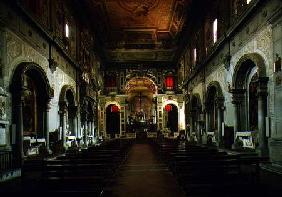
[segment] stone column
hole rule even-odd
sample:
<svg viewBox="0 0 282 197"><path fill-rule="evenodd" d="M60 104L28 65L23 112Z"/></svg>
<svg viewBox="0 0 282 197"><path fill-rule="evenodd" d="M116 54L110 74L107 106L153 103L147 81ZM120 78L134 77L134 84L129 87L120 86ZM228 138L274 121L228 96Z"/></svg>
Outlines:
<svg viewBox="0 0 282 197"><path fill-rule="evenodd" d="M61 113L62 123L62 136L63 146L66 147L66 112L65 108L63 108Z"/></svg>
<svg viewBox="0 0 282 197"><path fill-rule="evenodd" d="M67 110L66 103L64 102L60 102L59 107L60 105L60 112L59 110L60 116L60 121L61 121L60 125L62 129L61 132L61 139L63 143L63 147L66 147L66 120L67 122L66 117Z"/></svg>
<svg viewBox="0 0 282 197"><path fill-rule="evenodd" d="M93 137L92 140L93 144L94 142L95 137L94 128L95 128L94 125L94 121L92 121L91 124L91 133Z"/></svg>
<svg viewBox="0 0 282 197"><path fill-rule="evenodd" d="M239 103L235 102L231 102L234 104L234 136L235 138L235 133L239 131Z"/></svg>
<svg viewBox="0 0 282 197"><path fill-rule="evenodd" d="M87 132L88 128L87 127L87 120L85 120L84 125L84 131L83 129L84 134L82 135L84 135L83 139L84 141L84 145L88 146L87 145L87 135L88 137Z"/></svg>
<svg viewBox="0 0 282 197"><path fill-rule="evenodd" d="M209 132L210 128L210 116L209 109L208 105L210 104L206 103L205 104L205 132Z"/></svg>
<svg viewBox="0 0 282 197"><path fill-rule="evenodd" d="M258 81L258 123L259 141L259 147L261 156L267 156L268 154L268 146L266 134L266 126L265 119L267 112L266 113L267 103L267 94L268 96L267 90L267 86L268 78L266 77L260 77Z"/></svg>
<svg viewBox="0 0 282 197"><path fill-rule="evenodd" d="M77 129L78 126L77 121L78 123L77 118L77 116L75 116L73 120L74 124L73 126L74 128L73 127L74 131L74 134L77 138L78 136L78 127Z"/></svg>
<svg viewBox="0 0 282 197"><path fill-rule="evenodd" d="M80 114L78 111L76 119L77 127L77 137L80 138L81 138L82 135L81 130L81 121Z"/></svg>
<svg viewBox="0 0 282 197"><path fill-rule="evenodd" d="M202 144L202 140L201 129L200 111L201 111L200 107L197 107L196 115L197 121L196 119L197 123L197 134L198 144Z"/></svg>
<svg viewBox="0 0 282 197"><path fill-rule="evenodd" d="M16 125L16 139L17 153L17 166L18 164L20 168L22 166L24 161L23 140L23 106L24 98L23 93L19 93L20 96L18 97L17 102L15 106L16 108L15 110L17 114Z"/></svg>
<svg viewBox="0 0 282 197"><path fill-rule="evenodd" d="M240 123L241 112L240 107L242 102L243 102L245 90L243 89L233 89L231 90L232 96L232 102L234 106L234 141L235 143L236 132L240 131L241 129L241 121Z"/></svg>
<svg viewBox="0 0 282 197"><path fill-rule="evenodd" d="M217 144L219 148L222 144L222 114L221 116L222 111L220 107L218 107L217 110Z"/></svg>
<svg viewBox="0 0 282 197"><path fill-rule="evenodd" d="M46 139L46 149L48 153L51 153L49 141L49 121L50 107L51 109L50 105L50 101L47 101L46 108L44 113L46 114L44 114L45 120L45 136L46 134L45 139L46 137L45 141Z"/></svg>
<svg viewBox="0 0 282 197"><path fill-rule="evenodd" d="M92 124L91 124L91 120L88 121L87 124L88 124L88 130L87 130L88 136L91 136L92 135ZM87 139L87 140L89 140ZM89 141L88 142L89 142Z"/></svg>
<svg viewBox="0 0 282 197"><path fill-rule="evenodd" d="M91 134L92 128L92 123L90 119L88 122L88 134L91 135L92 133Z"/></svg>

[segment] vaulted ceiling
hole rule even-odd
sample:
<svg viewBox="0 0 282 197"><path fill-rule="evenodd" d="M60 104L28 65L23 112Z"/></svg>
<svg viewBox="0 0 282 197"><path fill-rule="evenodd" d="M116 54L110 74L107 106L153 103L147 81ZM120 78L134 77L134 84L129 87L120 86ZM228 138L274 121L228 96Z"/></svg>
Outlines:
<svg viewBox="0 0 282 197"><path fill-rule="evenodd" d="M148 62L173 62L179 47L178 43L180 33L186 20L187 8L191 4L191 0L83 0L78 2L83 3L86 14L90 23L93 24L99 40L102 53L107 62L112 63Z"/></svg>

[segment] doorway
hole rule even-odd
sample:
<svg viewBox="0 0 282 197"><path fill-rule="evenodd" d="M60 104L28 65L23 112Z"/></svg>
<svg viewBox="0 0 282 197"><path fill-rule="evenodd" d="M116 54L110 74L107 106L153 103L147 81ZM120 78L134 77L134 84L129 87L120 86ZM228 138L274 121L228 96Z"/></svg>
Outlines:
<svg viewBox="0 0 282 197"><path fill-rule="evenodd" d="M118 106L114 104L111 104L107 106L106 111L106 130L107 134L110 134L111 138L114 138L115 136L115 134L120 134L120 113L119 108Z"/></svg>

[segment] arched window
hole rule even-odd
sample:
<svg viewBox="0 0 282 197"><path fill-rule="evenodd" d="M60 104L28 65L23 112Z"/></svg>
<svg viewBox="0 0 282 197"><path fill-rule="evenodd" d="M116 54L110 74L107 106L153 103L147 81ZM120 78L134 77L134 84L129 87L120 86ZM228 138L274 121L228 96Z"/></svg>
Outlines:
<svg viewBox="0 0 282 197"><path fill-rule="evenodd" d="M197 50L195 47L193 50L193 57L192 55L193 59L193 65L195 66L197 62Z"/></svg>
<svg viewBox="0 0 282 197"><path fill-rule="evenodd" d="M67 22L65 25L65 37L68 38L69 38L70 34L69 24Z"/></svg>
<svg viewBox="0 0 282 197"><path fill-rule="evenodd" d="M218 22L217 17L213 22L213 42L216 43L217 42L218 34Z"/></svg>

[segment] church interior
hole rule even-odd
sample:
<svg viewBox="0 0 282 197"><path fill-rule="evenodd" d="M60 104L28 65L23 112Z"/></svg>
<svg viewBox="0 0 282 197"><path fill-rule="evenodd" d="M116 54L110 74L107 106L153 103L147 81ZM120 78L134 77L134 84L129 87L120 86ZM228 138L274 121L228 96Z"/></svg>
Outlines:
<svg viewBox="0 0 282 197"><path fill-rule="evenodd" d="M49 195L116 197L168 197L172 196L203 197L211 196L230 197L261 196L266 197L281 196L282 190L282 6L281 0L1 0L0 5L0 193L16 193L34 195Z"/></svg>

